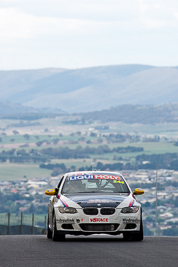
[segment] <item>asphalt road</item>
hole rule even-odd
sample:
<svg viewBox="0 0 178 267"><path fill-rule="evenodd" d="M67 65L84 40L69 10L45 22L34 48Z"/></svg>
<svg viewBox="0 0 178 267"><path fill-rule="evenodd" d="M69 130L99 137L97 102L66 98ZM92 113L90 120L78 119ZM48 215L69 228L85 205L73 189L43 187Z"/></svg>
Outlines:
<svg viewBox="0 0 178 267"><path fill-rule="evenodd" d="M94 266L111 267L115 266L120 267L151 267L174 267L178 266L178 237L145 237L144 241L140 242L127 242L122 240L122 238L103 235L98 235L86 237L77 237L67 236L66 241L64 242L54 242L46 238L46 236L17 236L13 235L9 236L4 236L0 235L0 267L51 267L68 267L72 266L79 267L90 267Z"/></svg>

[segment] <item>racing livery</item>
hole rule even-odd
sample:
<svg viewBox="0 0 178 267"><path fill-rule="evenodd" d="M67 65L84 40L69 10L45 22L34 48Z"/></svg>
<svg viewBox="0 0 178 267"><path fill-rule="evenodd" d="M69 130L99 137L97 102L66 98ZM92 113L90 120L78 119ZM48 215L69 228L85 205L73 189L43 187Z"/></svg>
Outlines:
<svg viewBox="0 0 178 267"><path fill-rule="evenodd" d="M143 241L142 211L140 203L136 200L135 195L140 195L144 193L144 190L138 188L133 192L124 178L120 173L96 171L86 171L82 172L78 172L66 173L59 182L58 186L54 189L50 189L46 190L45 194L50 196L48 208L48 218L47 237L53 239L53 241L60 241L64 240L66 234L77 235L86 235L104 233L113 235L117 235L122 233L125 240L138 241Z"/></svg>

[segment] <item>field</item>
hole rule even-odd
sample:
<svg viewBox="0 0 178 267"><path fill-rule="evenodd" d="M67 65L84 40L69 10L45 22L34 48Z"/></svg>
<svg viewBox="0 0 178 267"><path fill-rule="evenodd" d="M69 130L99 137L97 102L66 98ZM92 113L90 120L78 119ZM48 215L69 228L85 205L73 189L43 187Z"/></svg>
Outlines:
<svg viewBox="0 0 178 267"><path fill-rule="evenodd" d="M77 169L84 166L95 169L98 160L104 164L109 164L118 162L117 157L122 157L123 161L134 162L137 155L144 154L152 155L153 154L178 153L178 147L174 145L178 138L178 124L168 123L154 125L140 124L111 123L103 124L100 122L95 122L83 125L75 125L68 123L64 123L65 117L56 117L58 118L42 119L33 122L14 120L0 120L0 153L5 153L2 151L8 151L15 150L15 154L20 150L24 150L27 154L33 149L39 151L45 148L55 148L68 147L74 150L79 146L83 148L87 146L91 148L97 148L106 145L111 149L118 147L127 147L129 146L139 148L140 146L144 150L140 152L116 153L117 152L98 154L90 154L89 158L65 159L49 158L49 162L53 164L58 163L64 163L68 169L73 165ZM2 181L37 178L42 177L50 177L52 171L48 169L43 169L39 167L40 163L14 163L7 160L4 162L0 162L0 180ZM106 137L110 134L119 134L124 135L139 136L140 140L136 142L132 140L127 139L123 142L115 142ZM159 135L160 141L158 142L153 142L152 139ZM68 116L67 118L68 122L76 117Z"/></svg>
<svg viewBox="0 0 178 267"><path fill-rule="evenodd" d="M35 177L39 178L43 177L45 178L50 176L51 171L49 170L39 168L39 165L31 164L23 164L5 163L0 163L0 181L7 181L20 180L25 179L25 180L34 178Z"/></svg>

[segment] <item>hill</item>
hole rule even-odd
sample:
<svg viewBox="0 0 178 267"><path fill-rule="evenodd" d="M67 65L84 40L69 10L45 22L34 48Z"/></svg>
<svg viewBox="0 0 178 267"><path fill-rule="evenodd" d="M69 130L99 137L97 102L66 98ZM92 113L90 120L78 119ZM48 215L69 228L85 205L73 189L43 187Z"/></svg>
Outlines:
<svg viewBox="0 0 178 267"><path fill-rule="evenodd" d="M59 109L55 108L36 108L20 105L22 104L19 104L11 102L0 102L0 118L18 119L31 120L36 120L40 118L47 117L54 117L57 115L64 115L67 114L63 111Z"/></svg>
<svg viewBox="0 0 178 267"><path fill-rule="evenodd" d="M178 67L157 67L142 65L117 65L115 66L97 67L71 70L59 69L26 70L16 71L0 71L0 98L1 102L8 101L35 108L56 108L69 113L94 111L106 109L120 105L130 104L137 105L156 105L175 102L178 97Z"/></svg>
<svg viewBox="0 0 178 267"><path fill-rule="evenodd" d="M81 113L81 121L93 121L95 120L103 122L101 123L114 122L133 123L149 124L164 123L177 123L178 121L178 104L166 104L164 105L123 105L111 108L107 110L89 112L87 113Z"/></svg>

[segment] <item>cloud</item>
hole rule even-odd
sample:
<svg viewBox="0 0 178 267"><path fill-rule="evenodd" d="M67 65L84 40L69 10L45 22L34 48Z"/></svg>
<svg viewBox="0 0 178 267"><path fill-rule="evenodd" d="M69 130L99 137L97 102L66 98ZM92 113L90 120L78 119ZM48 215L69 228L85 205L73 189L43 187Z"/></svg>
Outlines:
<svg viewBox="0 0 178 267"><path fill-rule="evenodd" d="M9 0L0 0L3 2L3 6L9 8L9 7L13 8L19 8L22 12L42 17L61 17L86 20L129 20L136 16L138 11L138 5L137 0L127 0L126 2L119 0L112 0L108 1L104 0L96 0L98 1L90 0L74 0L76 1L70 0L50 0L52 1L47 0L41 1L43 0L25 0L27 1L21 0L17 0L13 1Z"/></svg>
<svg viewBox="0 0 178 267"><path fill-rule="evenodd" d="M26 17L26 15L22 13L15 9L11 8L1 8L0 11L0 38L5 40L7 38L13 39L14 38L22 38L27 39L25 38L30 38L31 34L30 29L30 22Z"/></svg>
<svg viewBox="0 0 178 267"><path fill-rule="evenodd" d="M153 64L159 56L159 63L163 53L173 62L172 58L176 61L176 57L172 57L171 53L177 54L176 50L178 25L178 0L171 0L171 5L169 0L109 0L26 0L0 0L0 55L1 59L0 68L6 67L8 61L8 69L12 61L14 68L23 68L18 66L32 66L34 61L37 66L58 66L62 67L96 65L125 63L142 61L146 63ZM26 60L24 64L24 57Z"/></svg>
<svg viewBox="0 0 178 267"><path fill-rule="evenodd" d="M0 38L5 40L14 38L27 39L44 35L48 35L50 36L56 34L68 35L83 34L95 34L97 30L101 32L110 28L125 29L147 29L162 28L174 23L177 22L176 10L171 6L164 5L165 0L155 2L152 0L132 0L128 1L114 0L107 1L103 0L93 1L95 0L67 0L63 1L59 0L44 1L40 0L35 1L33 0L28 1L16 0L6 0L1 2L1 6L5 6L0 9Z"/></svg>
<svg viewBox="0 0 178 267"><path fill-rule="evenodd" d="M118 25L127 29L127 25L132 28L160 28L172 25L176 22L176 7L178 13L178 3L174 0L172 0L175 5L170 5L167 0L156 0L129 0L125 1L119 0L112 0L108 1L104 0L64 0L15 0L1 0L0 17L0 33L4 36L11 35L11 37L22 38L29 38L38 34L51 34L68 32L70 34L83 31L84 27L89 32L101 29L107 25L110 27Z"/></svg>
<svg viewBox="0 0 178 267"><path fill-rule="evenodd" d="M176 0L172 0L171 2L167 0L157 0L155 3L155 0L138 0L140 5L140 17L144 26L147 28L160 28L168 26L175 26L174 24L176 23L175 16L175 10L177 10L178 12L178 3Z"/></svg>
<svg viewBox="0 0 178 267"><path fill-rule="evenodd" d="M35 15L41 17L61 17L77 19L96 20L131 20L142 15L151 16L155 15L157 19L161 16L166 18L178 9L178 4L177 0L171 0L171 2L168 0L129 0L125 1L121 0L81 0L27 0L1 0L0 6L9 8L18 8L22 12Z"/></svg>
<svg viewBox="0 0 178 267"><path fill-rule="evenodd" d="M39 17L29 14L22 13L19 9L5 8L0 9L0 38L2 41L7 39L11 40L15 38L16 39L30 39L38 37L44 35L52 35L59 34L64 35L68 34L72 35L79 34L83 32L93 30L91 31L95 33L96 23L100 28L101 24L100 22L83 20L63 18L47 17Z"/></svg>
<svg viewBox="0 0 178 267"><path fill-rule="evenodd" d="M174 16L177 21L178 19L178 12L174 12Z"/></svg>

